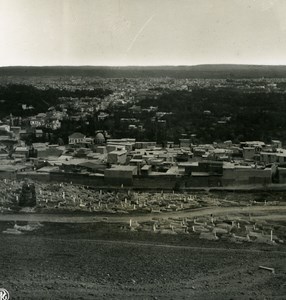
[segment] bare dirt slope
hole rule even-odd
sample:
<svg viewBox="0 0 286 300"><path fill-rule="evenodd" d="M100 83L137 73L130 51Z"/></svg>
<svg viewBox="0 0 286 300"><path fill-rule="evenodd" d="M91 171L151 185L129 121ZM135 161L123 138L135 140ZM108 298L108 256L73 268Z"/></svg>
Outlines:
<svg viewBox="0 0 286 300"><path fill-rule="evenodd" d="M40 232L17 236L0 234L0 285L9 291L12 299L285 299L286 291L286 254L284 246L268 247L229 244L222 242L206 243L211 248L205 247L206 242L198 240L175 246L159 246L160 237L156 237L156 241L144 241L132 240L128 237L128 242L122 241L120 236L115 239L111 235L109 241L97 240L97 233L86 235L81 233L61 231L62 224ZM275 274L258 268L263 265L275 268ZM165 245L169 237L164 237ZM2 223L1 227L8 226Z"/></svg>

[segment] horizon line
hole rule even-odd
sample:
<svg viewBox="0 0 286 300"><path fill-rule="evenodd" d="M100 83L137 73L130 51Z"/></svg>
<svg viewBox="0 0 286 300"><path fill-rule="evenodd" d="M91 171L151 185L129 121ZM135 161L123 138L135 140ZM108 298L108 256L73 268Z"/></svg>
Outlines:
<svg viewBox="0 0 286 300"><path fill-rule="evenodd" d="M281 67L286 66L286 64L261 64L241 63L207 63L203 64L169 64L147 65L149 64L143 65L138 65L134 64L126 65L94 65L90 64L76 65L57 65L59 64L51 65L4 65L0 66L0 68L11 68L16 67L20 68L25 67L34 67L38 68L49 67L109 67L113 68L120 67L186 67L207 66L258 66L262 66Z"/></svg>

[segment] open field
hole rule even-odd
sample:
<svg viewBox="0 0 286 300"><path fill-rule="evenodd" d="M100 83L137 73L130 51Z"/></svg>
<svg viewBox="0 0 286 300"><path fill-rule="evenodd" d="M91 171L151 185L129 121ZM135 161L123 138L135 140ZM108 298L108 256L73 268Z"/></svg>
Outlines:
<svg viewBox="0 0 286 300"><path fill-rule="evenodd" d="M88 223L44 223L36 230L17 235L4 234L3 231L14 226L14 221L1 221L0 226L0 252L1 270L0 281L3 287L9 290L13 299L175 299L285 299L286 289L286 249L284 244L251 243L243 242L238 244L223 240L211 240L200 239L197 233L183 234L157 234L153 232L126 230L125 223L92 222ZM259 269L260 265L275 268L275 274L266 270ZM25 226L28 222L18 222L18 226ZM285 224L285 220L277 223L281 225Z"/></svg>

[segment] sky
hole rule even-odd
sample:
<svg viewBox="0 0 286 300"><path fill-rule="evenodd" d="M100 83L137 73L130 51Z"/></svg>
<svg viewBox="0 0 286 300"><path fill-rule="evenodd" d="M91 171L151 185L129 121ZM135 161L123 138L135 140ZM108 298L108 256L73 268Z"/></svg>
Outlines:
<svg viewBox="0 0 286 300"><path fill-rule="evenodd" d="M230 63L235 64L255 64L286 65L286 0L0 0L0 66L23 65L43 66L48 65L99 65L103 66L138 65L186 65Z"/></svg>

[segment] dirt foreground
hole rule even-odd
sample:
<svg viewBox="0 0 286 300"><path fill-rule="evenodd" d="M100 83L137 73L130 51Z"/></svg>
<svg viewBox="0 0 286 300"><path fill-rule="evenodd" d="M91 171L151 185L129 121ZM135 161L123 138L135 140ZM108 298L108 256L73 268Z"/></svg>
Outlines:
<svg viewBox="0 0 286 300"><path fill-rule="evenodd" d="M96 229L87 225L75 224L56 224L46 223L39 231L23 235L11 235L0 233L0 280L1 286L10 292L10 299L285 299L286 291L286 250L284 245L275 246L267 245L232 244L222 241L206 241L178 236L174 237L139 233L120 233L104 224ZM6 228L11 227L12 222L0 222L1 232ZM258 268L260 265L274 268L276 273Z"/></svg>

